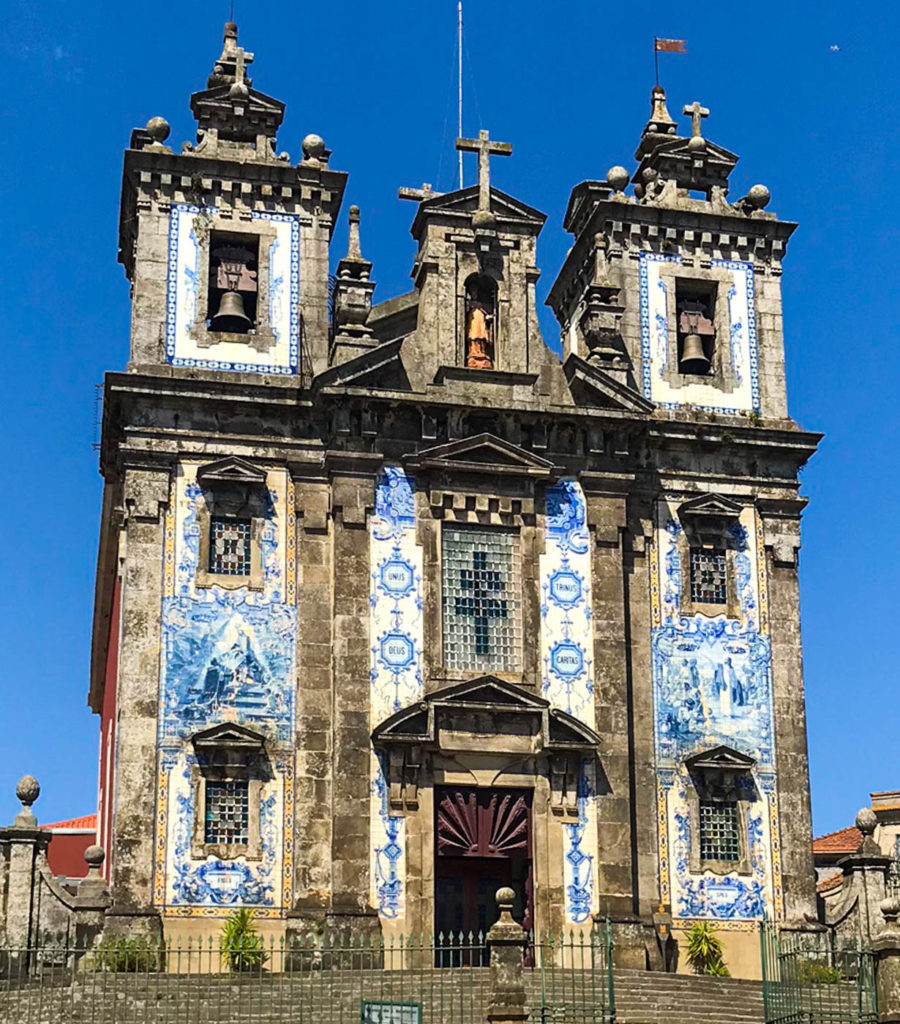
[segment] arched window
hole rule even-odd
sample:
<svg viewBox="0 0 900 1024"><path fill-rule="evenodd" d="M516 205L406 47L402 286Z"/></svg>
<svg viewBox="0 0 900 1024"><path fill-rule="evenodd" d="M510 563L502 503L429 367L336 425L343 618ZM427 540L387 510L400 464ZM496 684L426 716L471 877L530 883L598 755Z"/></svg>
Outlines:
<svg viewBox="0 0 900 1024"><path fill-rule="evenodd" d="M465 367L475 369L494 369L496 364L495 355L495 347L497 316L497 286L495 281L487 275L472 274L465 282Z"/></svg>

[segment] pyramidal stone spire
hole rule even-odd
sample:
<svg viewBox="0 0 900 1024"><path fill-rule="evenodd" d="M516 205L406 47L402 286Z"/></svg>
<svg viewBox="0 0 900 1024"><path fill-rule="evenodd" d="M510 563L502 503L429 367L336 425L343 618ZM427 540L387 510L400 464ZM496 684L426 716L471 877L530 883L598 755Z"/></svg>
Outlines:
<svg viewBox="0 0 900 1024"><path fill-rule="evenodd" d="M677 137L677 127L667 108L666 93L662 86L656 84L653 89L651 95L651 113L650 118L643 130L640 143L634 158L639 159L662 142L672 139Z"/></svg>
<svg viewBox="0 0 900 1024"><path fill-rule="evenodd" d="M219 144L224 143L231 147L241 159L275 160L278 129L282 123L285 106L282 102L253 89L253 81L246 73L247 66L253 62L255 56L238 45L238 31L236 23L230 21L225 24L222 50L207 80L207 88L191 96L191 109L198 123L198 144L195 152L218 156Z"/></svg>

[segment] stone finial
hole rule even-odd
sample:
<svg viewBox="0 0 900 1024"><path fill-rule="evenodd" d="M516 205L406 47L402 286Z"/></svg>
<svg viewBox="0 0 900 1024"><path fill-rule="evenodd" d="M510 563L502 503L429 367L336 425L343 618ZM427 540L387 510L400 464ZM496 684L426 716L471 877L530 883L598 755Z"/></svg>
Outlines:
<svg viewBox="0 0 900 1024"><path fill-rule="evenodd" d="M167 120L160 116L150 117L145 128L146 133L151 137L154 143L161 144L167 139L170 133L170 126Z"/></svg>
<svg viewBox="0 0 900 1024"><path fill-rule="evenodd" d="M311 133L305 136L301 143L301 147L305 161L312 162L325 162L327 155L325 141L319 134Z"/></svg>
<svg viewBox="0 0 900 1024"><path fill-rule="evenodd" d="M40 786L37 779L31 775L25 775L18 782L16 788L16 794L22 805L22 809L16 817L14 822L15 826L21 827L32 828L37 825L37 820L31 808L40 795Z"/></svg>
<svg viewBox="0 0 900 1024"><path fill-rule="evenodd" d="M664 88L658 84L654 86L651 95L651 115L650 119L651 123L675 125L675 122L667 110L666 94Z"/></svg>
<svg viewBox="0 0 900 1024"><path fill-rule="evenodd" d="M500 913L500 920L502 924L512 923L512 911L515 900L515 891L510 887L504 886L497 890L495 897Z"/></svg>
<svg viewBox="0 0 900 1024"><path fill-rule="evenodd" d="M762 209L767 206L771 198L770 190L764 184L755 184L749 189L746 199L751 206L756 209Z"/></svg>
<svg viewBox="0 0 900 1024"><path fill-rule="evenodd" d="M606 178L607 184L617 193L623 192L630 180L630 174L623 166L615 165L608 170Z"/></svg>
<svg viewBox="0 0 900 1024"><path fill-rule="evenodd" d="M89 876L98 876L101 867L105 859L105 850L100 846L96 844L92 844L86 848L83 855L89 869Z"/></svg>
<svg viewBox="0 0 900 1024"><path fill-rule="evenodd" d="M348 247L347 254L345 258L349 260L362 260L359 225L360 223L360 211L359 207L355 205L350 205L348 218L349 224Z"/></svg>
<svg viewBox="0 0 900 1024"><path fill-rule="evenodd" d="M873 835L877 824L877 818L873 810L868 807L863 807L858 811L855 821L856 826L864 836L869 836Z"/></svg>

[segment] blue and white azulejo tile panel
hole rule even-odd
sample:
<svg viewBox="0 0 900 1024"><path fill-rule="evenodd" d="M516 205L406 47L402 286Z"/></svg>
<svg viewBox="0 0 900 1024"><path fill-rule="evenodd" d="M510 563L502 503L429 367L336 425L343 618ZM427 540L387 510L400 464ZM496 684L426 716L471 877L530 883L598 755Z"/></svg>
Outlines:
<svg viewBox="0 0 900 1024"><path fill-rule="evenodd" d="M416 541L414 482L399 467L388 466L376 486L375 511L369 522L370 562L370 721L372 728L402 708L420 699L424 692L422 669L423 627L422 549ZM405 819L390 814L385 766L373 751L371 759L371 900L383 918L397 920L405 915Z"/></svg>
<svg viewBox="0 0 900 1024"><path fill-rule="evenodd" d="M293 589L294 564L288 558L288 518L292 513L287 472L278 469L268 473L266 513L261 539L264 582L262 591L196 586L202 494L196 478L198 463L181 463L174 487L174 507L167 516L163 599L161 613L162 650L158 736L160 767L158 811L160 832L155 891L168 907L179 908L177 913L213 913L216 909L248 904L261 909L281 907L286 898L282 875L293 825L286 809L289 792L292 807L293 764L278 760L261 788L259 816L262 857L255 861L193 858L191 849L196 797L190 776L193 762L192 735L216 725L232 721L265 735L267 752L291 744L294 733L296 634L296 607L285 599Z"/></svg>
<svg viewBox="0 0 900 1024"><path fill-rule="evenodd" d="M681 554L687 545L676 512L683 495L660 499L656 513L651 647L659 818L660 889L663 902L671 902L673 915L682 918L711 918L735 924L778 913L781 904L770 649L766 603L765 570L758 517L749 505L732 529L739 617L682 614L681 589L689 585L683 574ZM752 757L757 764L738 784L748 809L745 837L751 868L750 874L690 872L692 843L699 843L698 824L692 820L689 792L693 785L685 761L688 756L723 744Z"/></svg>
<svg viewBox="0 0 900 1024"><path fill-rule="evenodd" d="M200 238L216 227L217 208L174 203L170 212L168 250L166 338L166 360L173 365L257 373L290 375L298 373L300 325L299 296L300 268L300 231L298 217L256 210L252 215L253 221L270 221L274 234L267 246L268 294L264 294L266 279L261 279L260 310L264 305L275 343L265 354L242 342L223 341L211 346L198 345L198 336L206 334L206 325L199 322L201 274L201 260L209 258ZM223 231L231 227L230 222L222 222Z"/></svg>
<svg viewBox="0 0 900 1024"><path fill-rule="evenodd" d="M552 706L565 711L592 728L596 725L594 699L592 610L590 537L587 526L586 501L577 481L565 480L547 490L547 509L544 551L540 559L541 606L542 693ZM598 910L594 871L598 849L595 766L587 759L579 767L577 800L578 822L564 824L564 865L566 918L568 923L581 924L590 921L591 912Z"/></svg>
<svg viewBox="0 0 900 1024"><path fill-rule="evenodd" d="M645 397L661 405L671 407L691 405L710 410L731 413L760 412L757 323L753 264L748 262L712 260L711 267L727 272L730 280L727 296L728 339L717 338L717 344L726 344L734 378L734 390L724 392L711 383L690 382L675 388L666 373L674 368L667 364L676 357L677 347L674 333L677 329L673 278L659 272L666 263L681 264L681 256L642 251L639 262L639 280L642 365L642 391Z"/></svg>

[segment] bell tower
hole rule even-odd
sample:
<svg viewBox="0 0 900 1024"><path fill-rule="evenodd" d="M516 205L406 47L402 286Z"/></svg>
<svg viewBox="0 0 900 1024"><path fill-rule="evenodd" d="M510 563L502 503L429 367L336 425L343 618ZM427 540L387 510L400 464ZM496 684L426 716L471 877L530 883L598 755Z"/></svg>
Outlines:
<svg viewBox="0 0 900 1024"><path fill-rule="evenodd" d="M237 26L231 21L225 27L223 47L203 90L191 95L191 108L198 126L196 143L185 142L179 154L165 144L170 128L163 118L153 117L145 128L134 130L125 158L118 254L131 283L133 299L130 368L134 370L162 365L294 377L308 380L328 365L328 247L346 183L346 174L329 169L329 153L320 135L305 136L301 162L292 164L288 153L276 150L285 104L255 89L247 71L254 57L238 45Z"/></svg>

